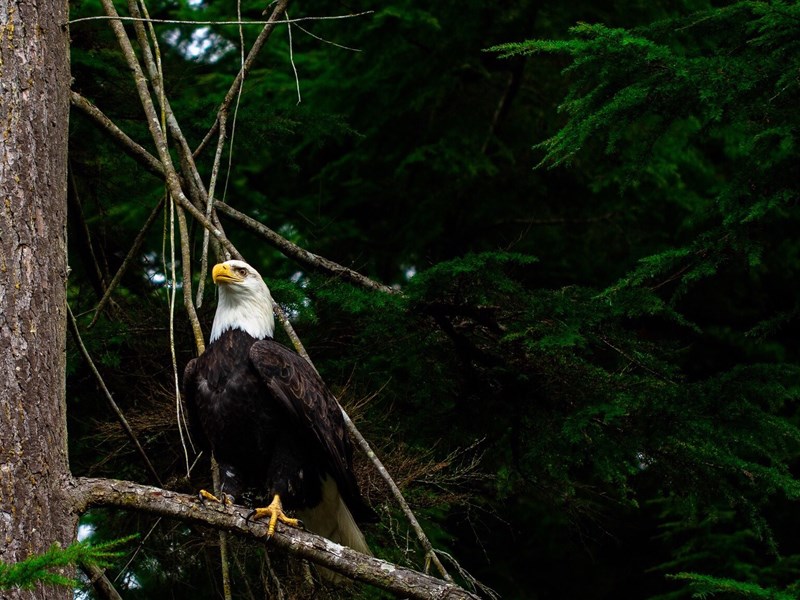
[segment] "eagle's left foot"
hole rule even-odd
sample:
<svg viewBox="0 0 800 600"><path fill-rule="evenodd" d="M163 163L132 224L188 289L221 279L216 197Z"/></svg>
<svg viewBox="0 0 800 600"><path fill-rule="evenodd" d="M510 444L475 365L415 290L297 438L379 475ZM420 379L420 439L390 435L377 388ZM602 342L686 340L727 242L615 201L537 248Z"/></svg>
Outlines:
<svg viewBox="0 0 800 600"><path fill-rule="evenodd" d="M287 517L283 510L279 495L275 494L274 498L269 506L262 508L256 508L247 516L247 520L251 519L256 520L269 516L270 518L268 528L267 537L271 537L274 534L277 522L279 521L293 527L302 527L301 523L298 519Z"/></svg>
<svg viewBox="0 0 800 600"><path fill-rule="evenodd" d="M224 506L229 506L234 503L234 499L231 495L223 493L221 495L221 499L202 488L199 493L199 497L201 502L210 501L218 503Z"/></svg>

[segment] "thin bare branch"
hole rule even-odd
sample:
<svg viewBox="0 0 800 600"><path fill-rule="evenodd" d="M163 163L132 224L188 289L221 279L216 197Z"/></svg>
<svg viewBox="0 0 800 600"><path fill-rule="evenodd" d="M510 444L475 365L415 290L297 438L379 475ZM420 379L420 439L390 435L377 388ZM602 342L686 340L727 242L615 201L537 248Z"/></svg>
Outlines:
<svg viewBox="0 0 800 600"><path fill-rule="evenodd" d="M357 52L362 52L362 50L356 48L350 47L328 40L316 35L310 31L304 28L301 25L297 24L295 26L302 31L311 37L316 39L324 43L343 49L350 51Z"/></svg>
<svg viewBox="0 0 800 600"><path fill-rule="evenodd" d="M299 74L294 59L294 49L292 33L292 24L288 24L287 25L289 48L289 55L290 63L292 67L295 79L298 100L297 101L298 106L301 102L301 96ZM287 11L285 17L287 23L289 23L289 16Z"/></svg>
<svg viewBox="0 0 800 600"><path fill-rule="evenodd" d="M70 25L81 22L97 20L115 20L124 22L166 24L193 25L253 25L274 24L274 12L272 17L268 21L260 20L221 20L217 21L201 20L152 19L144 17L133 17L98 15L80 18L68 21L66 24ZM312 21L339 20L359 17L374 13L374 11L364 11L357 13L342 15L316 16L302 17L288 21L283 21L283 23L296 23Z"/></svg>
<svg viewBox="0 0 800 600"><path fill-rule="evenodd" d="M217 117L213 125L200 144L194 152L194 156L198 156L217 132L220 124L219 115L228 112L233 101L236 97L258 54L271 35L289 4L289 0L279 0L263 29L259 34L249 52L239 72L234 80L218 110Z"/></svg>
<svg viewBox="0 0 800 600"><path fill-rule="evenodd" d="M189 318L194 336L198 355L203 353L205 349L204 335L193 303L192 294L191 262L188 229L185 215L181 207L177 207L177 212L181 243L182 273L182 289L184 304L186 310Z"/></svg>
<svg viewBox="0 0 800 600"><path fill-rule="evenodd" d="M393 294L398 292L392 288L377 282L353 270L308 251L290 241L254 219L219 201L215 201L214 206L218 211L244 225L260 235L286 256L311 269L329 274L368 289Z"/></svg>
<svg viewBox="0 0 800 600"><path fill-rule="evenodd" d="M76 320L69 305L67 305L70 328L81 353L88 365L114 413L139 454L143 460L148 471L155 482L159 485L163 485L159 476L133 431L123 413L113 398L96 366L84 344L81 337Z"/></svg>
<svg viewBox="0 0 800 600"><path fill-rule="evenodd" d="M158 517L145 535L141 539L135 550L131 553L130 557L122 569L119 570L114 580L115 583L126 574L129 568L136 558L138 554L142 551L147 541L162 521L162 517Z"/></svg>
<svg viewBox="0 0 800 600"><path fill-rule="evenodd" d="M373 464L376 469L387 484L409 522L425 552L425 565L432 563L446 581L453 583L453 579L437 556L436 552L396 483L347 413L339 402L339 407L349 433L356 441L361 450ZM273 302L275 312L299 354L305 358L314 370L318 372L314 364L287 317L278 304Z"/></svg>
<svg viewBox="0 0 800 600"><path fill-rule="evenodd" d="M494 590L479 581L462 567L455 559L453 556L448 553L441 550L436 550L435 552L442 555L450 561L457 570L463 579L469 583L474 589L479 589L483 595L491 600L500 600L500 595Z"/></svg>
<svg viewBox="0 0 800 600"><path fill-rule="evenodd" d="M232 591L230 573L230 568L228 534L225 530L219 530L218 534L220 555L221 571L223 587L223 596L225 600L230 600L232 597ZM211 470L214 492L218 498L222 496L220 473L218 464L215 457L212 454L211 461Z"/></svg>
<svg viewBox="0 0 800 600"><path fill-rule="evenodd" d="M87 328L91 328L96 322L128 268L133 261L138 255L147 233L163 208L166 197L162 197L150 214L134 240L133 244L122 263L109 284L103 296L95 309L95 315Z"/></svg>
<svg viewBox="0 0 800 600"><path fill-rule="evenodd" d="M189 318L195 340L197 355L203 354L205 348L204 337L192 299L191 259L190 254L190 240L185 216L182 207L176 207L179 226L181 249L182 292L185 309ZM194 450L183 408L173 333L173 323L171 314L170 325L170 346L175 378L176 421L187 467L187 478L190 470L189 463L189 452L186 444L187 440ZM228 563L223 551L222 562L223 580L226 584L225 600L230 600L230 585ZM221 542L224 542L225 533L220 533ZM222 543L221 548L226 550L226 544Z"/></svg>
<svg viewBox="0 0 800 600"><path fill-rule="evenodd" d="M406 598L422 600L477 600L477 596L455 585L410 569L362 554L305 531L279 524L275 533L270 539L266 537L267 523L247 521L248 510L242 506L225 507L203 504L196 497L125 481L93 478L77 478L67 482L65 491L72 498L76 511L82 512L92 507L113 507L140 511L181 520L185 522L208 525L264 542L298 557L303 558L355 580L373 585Z"/></svg>
<svg viewBox="0 0 800 600"><path fill-rule="evenodd" d="M213 207L213 198L218 178L219 170L226 137L226 132L227 114L221 113L219 117L220 121L218 141L207 195L205 215L207 219L211 219ZM203 242L201 253L201 266L199 274L198 287L196 302L198 308L202 306L205 279L208 267L209 234L208 230L204 229Z"/></svg>

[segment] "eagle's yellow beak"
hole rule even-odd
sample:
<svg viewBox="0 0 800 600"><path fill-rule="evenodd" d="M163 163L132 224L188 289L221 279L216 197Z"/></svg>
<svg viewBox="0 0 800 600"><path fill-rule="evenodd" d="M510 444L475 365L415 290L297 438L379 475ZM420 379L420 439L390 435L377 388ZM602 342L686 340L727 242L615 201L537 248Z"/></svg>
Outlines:
<svg viewBox="0 0 800 600"><path fill-rule="evenodd" d="M242 277L237 274L227 263L221 263L214 266L212 270L212 278L215 284L234 282L242 282Z"/></svg>

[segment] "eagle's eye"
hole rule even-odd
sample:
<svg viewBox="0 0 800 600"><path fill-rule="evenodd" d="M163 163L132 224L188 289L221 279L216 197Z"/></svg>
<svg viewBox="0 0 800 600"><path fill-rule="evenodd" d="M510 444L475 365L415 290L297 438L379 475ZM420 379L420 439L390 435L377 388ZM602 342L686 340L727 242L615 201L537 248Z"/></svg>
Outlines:
<svg viewBox="0 0 800 600"><path fill-rule="evenodd" d="M237 272L240 276L244 277L246 276L248 272L247 269L241 267L237 269Z"/></svg>

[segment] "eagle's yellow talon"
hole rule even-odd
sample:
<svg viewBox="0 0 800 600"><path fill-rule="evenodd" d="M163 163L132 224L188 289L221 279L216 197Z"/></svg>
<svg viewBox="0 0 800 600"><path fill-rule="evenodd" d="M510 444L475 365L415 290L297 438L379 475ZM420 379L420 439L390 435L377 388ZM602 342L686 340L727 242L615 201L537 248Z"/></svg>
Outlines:
<svg viewBox="0 0 800 600"><path fill-rule="evenodd" d="M225 506L229 506L233 504L232 499L229 495L223 493L221 499L207 491L202 488L199 492L200 499L203 503L205 500L216 502Z"/></svg>
<svg viewBox="0 0 800 600"><path fill-rule="evenodd" d="M299 519L287 517L283 510L279 495L277 493L269 506L261 508L255 508L246 518L256 520L269 516L270 517L267 534L267 537L271 537L274 533L278 521L297 528L302 527Z"/></svg>

